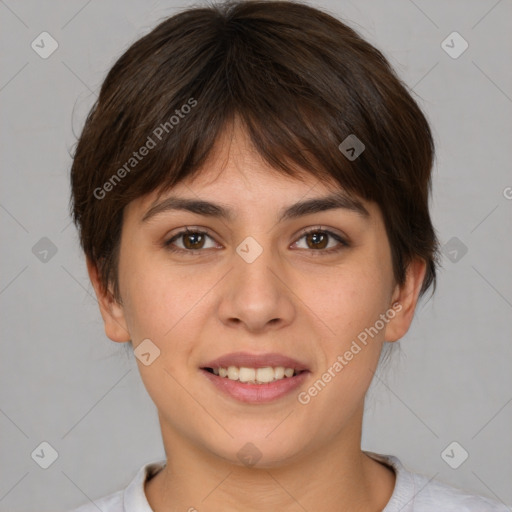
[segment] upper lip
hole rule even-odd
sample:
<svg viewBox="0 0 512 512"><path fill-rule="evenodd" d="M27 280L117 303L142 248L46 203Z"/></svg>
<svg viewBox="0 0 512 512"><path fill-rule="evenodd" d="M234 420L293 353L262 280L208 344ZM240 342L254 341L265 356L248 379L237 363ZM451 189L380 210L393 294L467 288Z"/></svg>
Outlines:
<svg viewBox="0 0 512 512"><path fill-rule="evenodd" d="M230 366L253 368L274 367L280 367L291 368L298 371L308 370L307 365L287 356L278 353L252 354L245 352L236 352L221 356L200 366L203 368L217 368L221 367L226 368Z"/></svg>

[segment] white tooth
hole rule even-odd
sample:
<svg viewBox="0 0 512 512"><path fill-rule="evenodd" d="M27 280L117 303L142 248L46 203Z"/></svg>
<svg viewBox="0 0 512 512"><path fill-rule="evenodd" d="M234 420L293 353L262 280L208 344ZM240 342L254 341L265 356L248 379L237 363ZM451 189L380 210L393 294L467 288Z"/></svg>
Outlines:
<svg viewBox="0 0 512 512"><path fill-rule="evenodd" d="M286 377L292 377L294 373L294 369L290 368L286 368L284 371L285 378Z"/></svg>
<svg viewBox="0 0 512 512"><path fill-rule="evenodd" d="M276 367L274 368L275 374L275 378L276 380L284 378L285 372L285 368L281 366L280 367Z"/></svg>
<svg viewBox="0 0 512 512"><path fill-rule="evenodd" d="M271 367L265 367L263 368L258 368L256 371L256 380L262 383L268 383L273 381L274 379L275 373L273 368Z"/></svg>
<svg viewBox="0 0 512 512"><path fill-rule="evenodd" d="M275 380L280 380L286 377L288 378L293 376L295 372L293 368L275 367L265 367L256 369L254 368L230 366L226 368L222 367L212 369L213 373L222 377L228 378L231 380L247 383L259 383L261 384L273 382Z"/></svg>
<svg viewBox="0 0 512 512"><path fill-rule="evenodd" d="M238 380L239 376L239 368L235 366L229 366L227 370L227 377L232 380Z"/></svg>
<svg viewBox="0 0 512 512"><path fill-rule="evenodd" d="M239 367L239 380L242 382L250 382L254 383L255 379L255 376L256 372L254 368Z"/></svg>

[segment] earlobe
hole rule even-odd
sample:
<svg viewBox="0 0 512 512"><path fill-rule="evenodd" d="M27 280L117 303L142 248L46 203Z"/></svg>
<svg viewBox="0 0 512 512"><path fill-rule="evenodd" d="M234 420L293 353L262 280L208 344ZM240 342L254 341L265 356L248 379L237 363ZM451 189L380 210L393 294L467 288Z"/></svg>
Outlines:
<svg viewBox="0 0 512 512"><path fill-rule="evenodd" d="M426 271L426 261L419 259L415 259L408 265L405 282L401 285L396 286L392 299L393 308L395 315L386 326L385 335L385 340L389 342L397 341L405 335L411 325ZM398 303L398 307L394 305Z"/></svg>
<svg viewBox="0 0 512 512"><path fill-rule="evenodd" d="M130 341L130 335L127 328L123 306L116 300L112 292L104 287L100 280L97 266L87 258L87 270L96 295L101 314L104 322L105 333L110 340L117 342L126 342Z"/></svg>

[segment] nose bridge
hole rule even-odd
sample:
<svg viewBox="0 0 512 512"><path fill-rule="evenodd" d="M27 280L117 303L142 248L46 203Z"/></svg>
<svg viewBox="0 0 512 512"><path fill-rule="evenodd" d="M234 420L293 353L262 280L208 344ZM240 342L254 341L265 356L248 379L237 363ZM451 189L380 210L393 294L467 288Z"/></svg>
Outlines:
<svg viewBox="0 0 512 512"><path fill-rule="evenodd" d="M281 262L271 247L268 237L260 244L255 237L247 237L237 246L233 264L233 271L229 273L229 281L227 293L223 294L220 314L223 321L236 321L244 323L251 331L263 328L269 322L275 323L279 320L288 323L293 315L293 305L287 288L280 277ZM260 239L265 238L262 234Z"/></svg>
<svg viewBox="0 0 512 512"><path fill-rule="evenodd" d="M276 292L276 278L274 269L280 266L277 255L271 245L271 241L263 234L258 236L261 243L253 236L248 236L237 246L236 250L235 267L234 271L236 283L251 288L251 293L255 293L260 294L262 290L268 294Z"/></svg>

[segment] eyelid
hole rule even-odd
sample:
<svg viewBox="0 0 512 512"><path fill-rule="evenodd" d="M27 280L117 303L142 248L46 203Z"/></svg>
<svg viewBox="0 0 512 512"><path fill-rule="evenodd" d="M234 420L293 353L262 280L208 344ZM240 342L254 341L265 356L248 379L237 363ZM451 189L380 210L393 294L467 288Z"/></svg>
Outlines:
<svg viewBox="0 0 512 512"><path fill-rule="evenodd" d="M186 226L170 236L166 235L162 244L163 246L167 248L171 247L171 243L175 240L189 233L196 234L202 234L207 236L218 244L217 240L211 232L207 228L195 226ZM193 250L188 250L177 248L175 252L186 252L191 254L204 251L203 249Z"/></svg>
<svg viewBox="0 0 512 512"><path fill-rule="evenodd" d="M325 254L333 253L351 245L346 235L341 234L321 225L322 226L316 226L304 228L297 233L294 237L295 241L291 244L294 245L305 236L311 233L321 232L338 241L342 247L326 249L301 249L312 253ZM170 238L166 237L163 243L164 248L177 253L186 253L190 255L196 255L206 250L202 249L198 249L194 250L190 249L184 249L172 247L172 242L189 233L206 235L216 243L219 243L207 228L192 226L187 226L174 233Z"/></svg>
<svg viewBox="0 0 512 512"><path fill-rule="evenodd" d="M349 240L348 236L338 230L335 231L331 228L321 225L305 228L304 228L298 232L295 236L300 238L307 234L314 232L324 232L339 238L345 243L349 246Z"/></svg>
<svg viewBox="0 0 512 512"><path fill-rule="evenodd" d="M315 226L313 227L305 228L299 232L299 234L295 236L296 240L292 245L297 243L305 236L311 233L325 233L328 237L332 238L338 242L338 246L330 249L321 249L317 250L313 249L301 249L317 256L328 255L337 253L346 248L351 246L351 243L346 235L332 230L332 229L322 226Z"/></svg>

